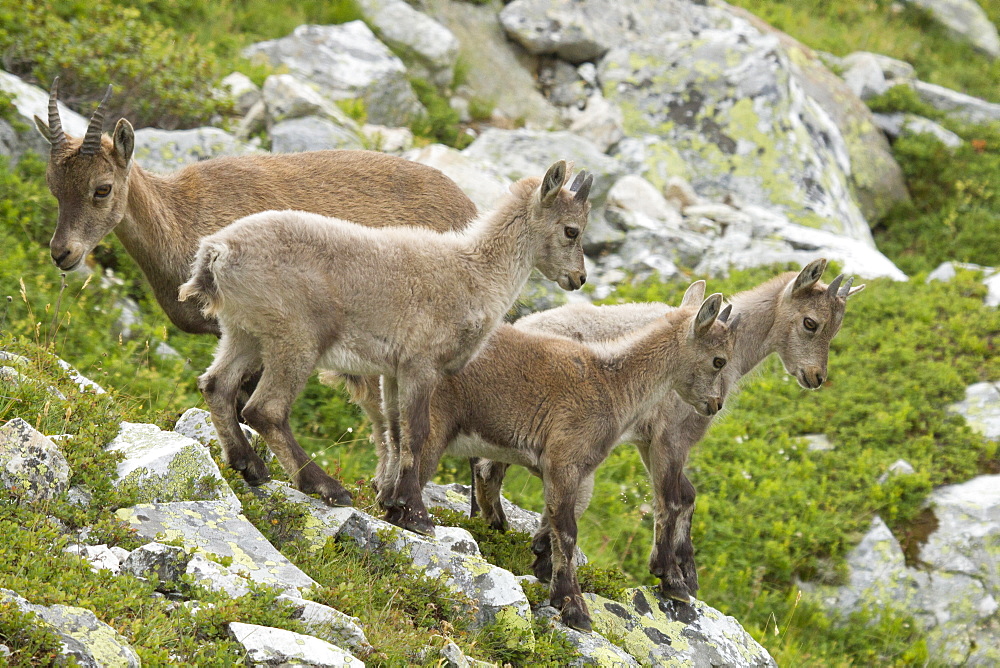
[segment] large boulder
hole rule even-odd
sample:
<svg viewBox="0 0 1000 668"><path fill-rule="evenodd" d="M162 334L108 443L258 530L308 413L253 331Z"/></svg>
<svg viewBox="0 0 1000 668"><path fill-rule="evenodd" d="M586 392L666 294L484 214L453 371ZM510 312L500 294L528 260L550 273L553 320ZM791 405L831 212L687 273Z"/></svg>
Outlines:
<svg viewBox="0 0 1000 668"><path fill-rule="evenodd" d="M46 158L49 151L49 144L36 129L32 118L36 116L48 123L48 92L24 81L15 75L0 70L0 90L10 98L19 121L11 124L0 118L0 155L7 155L15 164L24 152L32 151ZM88 119L71 110L60 101L58 105L61 122L65 133L75 137L83 137L87 131Z"/></svg>
<svg viewBox="0 0 1000 668"><path fill-rule="evenodd" d="M45 501L54 499L68 488L71 471L68 463L61 451L49 438L37 431L21 418L14 418L0 428L0 485L12 490L20 497L29 501Z"/></svg>
<svg viewBox="0 0 1000 668"><path fill-rule="evenodd" d="M190 164L222 156L262 152L254 143L242 141L221 129L212 127L202 127L194 129L169 131L152 128L143 128L135 132L135 159L144 169L163 174L174 172Z"/></svg>
<svg viewBox="0 0 1000 668"><path fill-rule="evenodd" d="M979 98L956 91L937 85L917 80L911 84L920 99L934 108L944 112L948 115L968 123L979 124L986 124L1000 121L1000 104L988 102Z"/></svg>
<svg viewBox="0 0 1000 668"><path fill-rule="evenodd" d="M1000 57L1000 37L995 26L990 20L983 8L974 0L902 0L906 3L917 6L927 11L933 18L946 27L949 32L956 38L967 42L978 50L995 59Z"/></svg>
<svg viewBox="0 0 1000 668"><path fill-rule="evenodd" d="M404 125L425 112L407 80L407 72L403 62L378 40L372 31L360 20L339 25L300 25L287 37L253 44L244 50L244 55L250 58L262 58L275 67L284 66L294 75L317 86L321 93L334 100L358 98L363 100L368 119L373 122L389 125Z"/></svg>
<svg viewBox="0 0 1000 668"><path fill-rule="evenodd" d="M314 637L275 628L237 622L230 622L229 627L230 635L243 646L249 663L256 666L310 666L320 668L364 668L365 664L349 653L332 644Z"/></svg>
<svg viewBox="0 0 1000 668"><path fill-rule="evenodd" d="M451 87L454 76L454 68L458 54L459 44L455 36L439 22L418 11L402 0L358 0L357 5L365 22L370 26L382 41L404 60L412 72L441 88Z"/></svg>
<svg viewBox="0 0 1000 668"><path fill-rule="evenodd" d="M434 144L408 152L402 157L436 168L452 179L475 204L480 212L492 211L498 200L508 191L511 179L501 175L484 163L476 160L457 150L440 144Z"/></svg>

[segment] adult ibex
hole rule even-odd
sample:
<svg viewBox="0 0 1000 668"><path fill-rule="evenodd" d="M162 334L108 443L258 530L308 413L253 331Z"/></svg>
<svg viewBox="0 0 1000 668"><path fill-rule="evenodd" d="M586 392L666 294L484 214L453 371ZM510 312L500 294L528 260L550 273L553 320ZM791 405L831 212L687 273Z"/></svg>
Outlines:
<svg viewBox="0 0 1000 668"><path fill-rule="evenodd" d="M819 282L827 264L824 258L809 263L799 273L787 272L753 289L733 296L730 304L742 318L727 371L731 388L770 354L777 353L786 370L805 388L816 389L828 378L827 365L830 343L841 327L847 298L866 286L851 287L852 280L839 276L828 286ZM654 496L654 543L649 564L650 572L661 579L660 590L666 595L686 601L699 589L690 530L696 490L683 471L690 450L704 435L713 418L695 412L673 393L646 407L626 439L636 444L652 481ZM658 302L601 306L571 305L533 314L518 321L514 326L526 332L558 334L583 341L597 341L618 337L637 330L674 309ZM485 519L501 531L508 525L500 502L500 490L507 464L483 460L476 468L476 491ZM551 544L544 526L533 546L536 556L535 570L543 576L551 572ZM689 292L686 298L699 297Z"/></svg>
<svg viewBox="0 0 1000 668"><path fill-rule="evenodd" d="M420 464L420 481L423 485L434 476L440 456L446 450L460 456L484 457L527 467L542 478L547 522L544 528L552 538L551 602L562 611L563 622L574 628L590 631L590 619L578 585L572 562L577 536L577 520L589 501L594 471L637 418L672 389L694 408L689 409L709 417L721 409L727 389L725 369L731 354L733 330L738 330L739 315L729 320L729 308L720 315L722 294L714 294L698 306L684 306L617 340L591 345L543 333L526 332L503 324L462 371L441 381L430 402L430 431ZM704 293L703 281L691 289Z"/></svg>
<svg viewBox="0 0 1000 668"><path fill-rule="evenodd" d="M35 117L36 127L51 145L46 177L50 189L59 202L58 224L50 243L51 257L59 267L68 271L80 265L103 237L113 230L150 283L155 298L176 327L188 333L221 334L216 318L204 315L195 303L178 301L178 288L187 278L200 239L249 214L274 209L304 210L372 226L420 225L439 231L464 228L477 214L476 207L454 182L434 168L377 152L349 150L215 158L191 165L173 174L161 176L147 172L133 160L135 140L132 126L125 118L118 121L110 138L102 134L106 104L111 94L111 86L92 117L83 140L64 134L57 107L58 77L53 81L48 106L48 124ZM380 421L378 378L347 378L352 396L371 416L373 439L381 451L384 426ZM335 262L350 262L355 254L350 250ZM241 469L247 462L229 461L234 468ZM251 475L251 480L260 482L260 471Z"/></svg>
<svg viewBox="0 0 1000 668"><path fill-rule="evenodd" d="M380 500L401 527L432 533L433 526L422 503L415 465L427 433L429 399L443 376L460 371L512 305L534 266L565 289L578 289L585 281L582 239L590 207L587 198L594 178L581 173L568 191L563 188L568 175L565 161L551 166L543 178L525 178L514 184L493 213L482 216L463 231L442 233L416 228L373 229L304 212L266 212L249 216L201 240L189 281L180 287L180 299L200 302L206 315L218 318L223 335L214 362L199 380L229 461L246 462L245 475L252 482L266 476L266 466L252 450L235 421L236 394L242 382L263 365L263 375L242 413L249 424L259 430L300 491L320 494L327 503L338 505L351 499L341 485L320 470L299 447L288 426L289 409L315 367L353 374L382 374L388 423L400 425L398 475L379 487Z"/></svg>

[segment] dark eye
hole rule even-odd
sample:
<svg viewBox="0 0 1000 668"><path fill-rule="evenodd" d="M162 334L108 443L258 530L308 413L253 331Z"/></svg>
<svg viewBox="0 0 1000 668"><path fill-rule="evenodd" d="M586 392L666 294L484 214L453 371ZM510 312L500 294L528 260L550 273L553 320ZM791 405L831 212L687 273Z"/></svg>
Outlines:
<svg viewBox="0 0 1000 668"><path fill-rule="evenodd" d="M815 332L818 326L817 322L811 318L807 317L803 319L803 325L805 329L811 332Z"/></svg>
<svg viewBox="0 0 1000 668"><path fill-rule="evenodd" d="M727 360L723 358L719 357L715 357L713 361L713 366L717 369L721 369L727 364Z"/></svg>
<svg viewBox="0 0 1000 668"><path fill-rule="evenodd" d="M579 229L571 227L566 227L564 231L567 238L572 239L576 239L579 234Z"/></svg>
<svg viewBox="0 0 1000 668"><path fill-rule="evenodd" d="M103 198L108 196L112 190L112 186L110 184L106 184L97 187L94 192L94 198Z"/></svg>

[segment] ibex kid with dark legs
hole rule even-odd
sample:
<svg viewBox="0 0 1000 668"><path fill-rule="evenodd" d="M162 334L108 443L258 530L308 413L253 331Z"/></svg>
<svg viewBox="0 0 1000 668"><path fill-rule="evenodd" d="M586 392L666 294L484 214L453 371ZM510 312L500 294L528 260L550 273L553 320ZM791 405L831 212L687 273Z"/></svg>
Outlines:
<svg viewBox="0 0 1000 668"><path fill-rule="evenodd" d="M387 414L399 416L401 446L397 475L378 490L385 506L397 508L401 526L429 533L434 529L421 500L416 466L427 433L429 399L443 376L460 371L510 307L535 267L566 290L578 289L585 281L582 241L590 207L587 199L594 177L580 175L569 190L564 189L568 166L562 160L551 166L542 179L527 178L515 183L494 212L480 217L464 231L443 233L408 227L374 229L298 211L270 211L244 218L201 241L189 281L180 288L180 299L196 299L220 324L223 333L215 359L199 382L216 424L234 424L236 395L243 380L263 365L263 375L243 411L243 417L261 433L299 489L315 491L318 468L299 447L287 423L291 406L315 367L353 374L381 374L385 378ZM224 449L250 450L240 430L219 432ZM339 501L320 492L329 504Z"/></svg>
<svg viewBox="0 0 1000 668"><path fill-rule="evenodd" d="M818 259L805 266L799 273L785 273L753 289L734 296L731 301L734 311L742 316L742 324L735 335L732 359L726 368L732 387L769 355L776 352L785 368L806 389L817 389L828 376L827 366L830 343L840 329L848 297L864 289L863 285L851 289L852 280L839 276L828 286L820 282L827 260ZM650 572L661 579L660 587L663 594L686 601L699 589L690 529L696 491L683 471L690 449L703 437L712 420L691 409L675 394L670 394L651 406L636 421L629 438L638 448L651 479L654 496L654 543L649 564ZM530 332L557 334L584 341L599 341L637 330L674 308L657 302L601 306L571 305L533 314L518 321L514 327ZM476 470L476 491L486 520L497 529L507 528L500 500L500 489L507 465L500 462L480 462ZM537 555L536 568L543 575L551 571L551 548L544 528L532 546Z"/></svg>
<svg viewBox="0 0 1000 668"><path fill-rule="evenodd" d="M66 135L57 110L58 78L51 87L47 124L36 117L36 126L51 145L46 177L50 189L59 202L58 223L49 246L54 263L68 271L80 265L100 240L113 231L149 281L154 296L171 321L183 332L220 335L217 319L204 315L195 303L178 301L178 287L186 280L200 239L247 215L271 209L295 209L332 216L375 227L414 225L441 231L463 228L477 216L476 207L454 182L434 168L377 152L348 150L216 158L202 161L165 176L149 173L134 162L135 133L127 120L120 119L109 138L101 134L111 87L96 110L83 140ZM377 422L381 415L378 377L346 378L353 399ZM237 449L226 452L228 465L242 472L251 485L266 481L267 469L258 465L252 451ZM350 494L327 475L313 491L341 503L350 503ZM372 429L378 448L385 427L378 422ZM215 424L221 431L240 431L235 416L233 424ZM349 262L354 253L334 261Z"/></svg>
<svg viewBox="0 0 1000 668"><path fill-rule="evenodd" d="M462 456L478 456L526 466L542 478L553 547L551 603L562 610L562 621L573 628L590 631L591 624L572 562L577 536L577 519L586 505L592 473L650 402L656 403L667 391L674 390L702 414L711 415L721 409L726 390L724 370L730 357L732 332L737 328L739 317L728 320L729 310L720 315L722 295L714 294L697 307L686 307L664 315L644 328L618 340L595 345L583 344L563 337L524 332L507 325L501 326L472 361L459 373L442 380L431 400L430 431L420 464L421 484L432 479L443 451Z"/></svg>

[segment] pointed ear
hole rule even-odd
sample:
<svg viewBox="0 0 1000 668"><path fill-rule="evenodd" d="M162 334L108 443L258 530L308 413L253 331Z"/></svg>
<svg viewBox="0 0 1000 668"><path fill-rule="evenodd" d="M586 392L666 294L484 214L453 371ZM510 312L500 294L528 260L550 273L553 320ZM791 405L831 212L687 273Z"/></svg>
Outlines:
<svg viewBox="0 0 1000 668"><path fill-rule="evenodd" d="M723 300L722 293L714 293L703 302L697 314L694 319L692 326L693 333L696 337L706 334L711 328L719 314Z"/></svg>
<svg viewBox="0 0 1000 668"><path fill-rule="evenodd" d="M548 207L553 204L559 192L562 188L566 180L567 168L566 161L560 160L549 167L543 178L540 188L540 199L542 207Z"/></svg>
<svg viewBox="0 0 1000 668"><path fill-rule="evenodd" d="M824 258L820 258L807 264L790 284L786 294L788 298L798 297L809 293L815 284L819 281L827 266L827 260Z"/></svg>
<svg viewBox="0 0 1000 668"><path fill-rule="evenodd" d="M122 118L117 123L113 133L113 141L115 156L121 166L127 170L131 167L135 141L133 129L131 125L126 119Z"/></svg>
<svg viewBox="0 0 1000 668"><path fill-rule="evenodd" d="M35 126L41 135L51 144L53 143L52 134L50 129L46 123L36 115L33 118Z"/></svg>
<svg viewBox="0 0 1000 668"><path fill-rule="evenodd" d="M694 306L703 301L706 287L706 282L703 280L699 280L692 283L686 290L679 306L681 307L688 306Z"/></svg>

